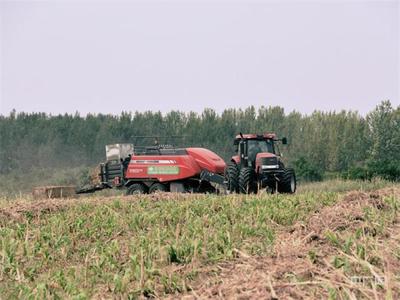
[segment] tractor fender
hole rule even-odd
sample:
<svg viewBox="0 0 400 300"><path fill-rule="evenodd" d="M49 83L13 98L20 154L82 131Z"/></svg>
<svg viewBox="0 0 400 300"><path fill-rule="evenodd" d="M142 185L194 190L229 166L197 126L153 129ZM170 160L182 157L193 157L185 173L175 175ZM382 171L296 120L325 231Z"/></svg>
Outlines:
<svg viewBox="0 0 400 300"><path fill-rule="evenodd" d="M231 161L236 163L238 166L240 163L240 159L239 155L236 155L232 157L231 160Z"/></svg>

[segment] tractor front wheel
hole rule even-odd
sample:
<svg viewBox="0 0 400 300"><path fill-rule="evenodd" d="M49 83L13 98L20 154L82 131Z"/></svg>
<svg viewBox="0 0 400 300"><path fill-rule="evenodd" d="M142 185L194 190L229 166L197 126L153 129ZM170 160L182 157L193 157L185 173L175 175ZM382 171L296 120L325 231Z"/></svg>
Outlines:
<svg viewBox="0 0 400 300"><path fill-rule="evenodd" d="M258 189L258 186L255 171L251 168L247 167L240 169L239 180L239 184L240 192L244 194L257 193Z"/></svg>
<svg viewBox="0 0 400 300"><path fill-rule="evenodd" d="M229 192L239 192L239 169L236 163L232 161L230 162L229 162L226 168L225 175L225 177L227 181L227 188Z"/></svg>
<svg viewBox="0 0 400 300"><path fill-rule="evenodd" d="M131 185L130 185L127 190L126 195L132 195L143 194L147 193L147 187L143 184L139 183L135 183Z"/></svg>
<svg viewBox="0 0 400 300"><path fill-rule="evenodd" d="M297 185L295 173L293 169L289 168L285 169L284 168L284 173L283 173L281 181L278 185L278 191L281 193L295 193Z"/></svg>

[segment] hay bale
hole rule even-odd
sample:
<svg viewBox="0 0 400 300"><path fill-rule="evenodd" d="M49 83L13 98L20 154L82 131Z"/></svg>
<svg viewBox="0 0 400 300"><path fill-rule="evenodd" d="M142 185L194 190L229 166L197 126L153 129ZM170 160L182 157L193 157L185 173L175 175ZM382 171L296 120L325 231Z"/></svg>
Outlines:
<svg viewBox="0 0 400 300"><path fill-rule="evenodd" d="M44 186L40 187L37 187L33 188L32 193L34 199L40 199L47 198L45 199L58 198L67 198L76 197L75 186Z"/></svg>
<svg viewBox="0 0 400 300"><path fill-rule="evenodd" d="M101 168L99 164L96 168L92 169L89 175L89 183L94 186L99 185L101 185Z"/></svg>

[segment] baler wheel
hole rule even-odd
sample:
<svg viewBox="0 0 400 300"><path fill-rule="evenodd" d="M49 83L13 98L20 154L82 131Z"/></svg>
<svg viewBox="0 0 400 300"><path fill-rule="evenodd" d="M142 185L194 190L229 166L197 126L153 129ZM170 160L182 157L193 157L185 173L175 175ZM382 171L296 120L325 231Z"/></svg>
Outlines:
<svg viewBox="0 0 400 300"><path fill-rule="evenodd" d="M131 185L130 185L127 190L126 195L132 195L143 194L147 193L147 187L143 184L139 183L135 183Z"/></svg>
<svg viewBox="0 0 400 300"><path fill-rule="evenodd" d="M149 189L149 193L162 192L166 192L168 190L166 186L164 184L160 183L154 183Z"/></svg>
<svg viewBox="0 0 400 300"><path fill-rule="evenodd" d="M285 168L283 173L281 181L278 185L278 191L281 193L295 193L297 184L296 182L296 178L294 170L290 168Z"/></svg>
<svg viewBox="0 0 400 300"><path fill-rule="evenodd" d="M225 177L227 181L227 188L230 192L234 192L238 193L239 191L239 169L236 163L232 161L228 163L228 164L225 171Z"/></svg>
<svg viewBox="0 0 400 300"><path fill-rule="evenodd" d="M239 179L239 184L240 192L244 194L257 193L258 189L258 185L257 183L255 171L251 168L247 167L245 167L240 170Z"/></svg>

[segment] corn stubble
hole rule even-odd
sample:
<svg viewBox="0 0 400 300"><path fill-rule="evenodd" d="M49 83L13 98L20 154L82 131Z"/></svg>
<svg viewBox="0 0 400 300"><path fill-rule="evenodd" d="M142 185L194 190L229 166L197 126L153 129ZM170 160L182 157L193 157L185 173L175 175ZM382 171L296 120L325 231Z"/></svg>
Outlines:
<svg viewBox="0 0 400 300"><path fill-rule="evenodd" d="M93 197L74 199L23 200L1 203L0 212L0 298L120 298L157 297L227 297L248 296L301 298L322 295L334 298L375 298L399 296L399 281L395 278L400 267L399 226L400 189L396 186L377 190L390 182L363 184L363 191L351 192L337 191L339 182L335 182L331 188L323 182L323 192L314 185L302 188L297 195L230 195L226 196L206 195L164 194L136 197ZM366 279L361 285L352 279L356 275L364 278L386 278L377 284ZM347 187L353 189L357 184L342 183Z"/></svg>

